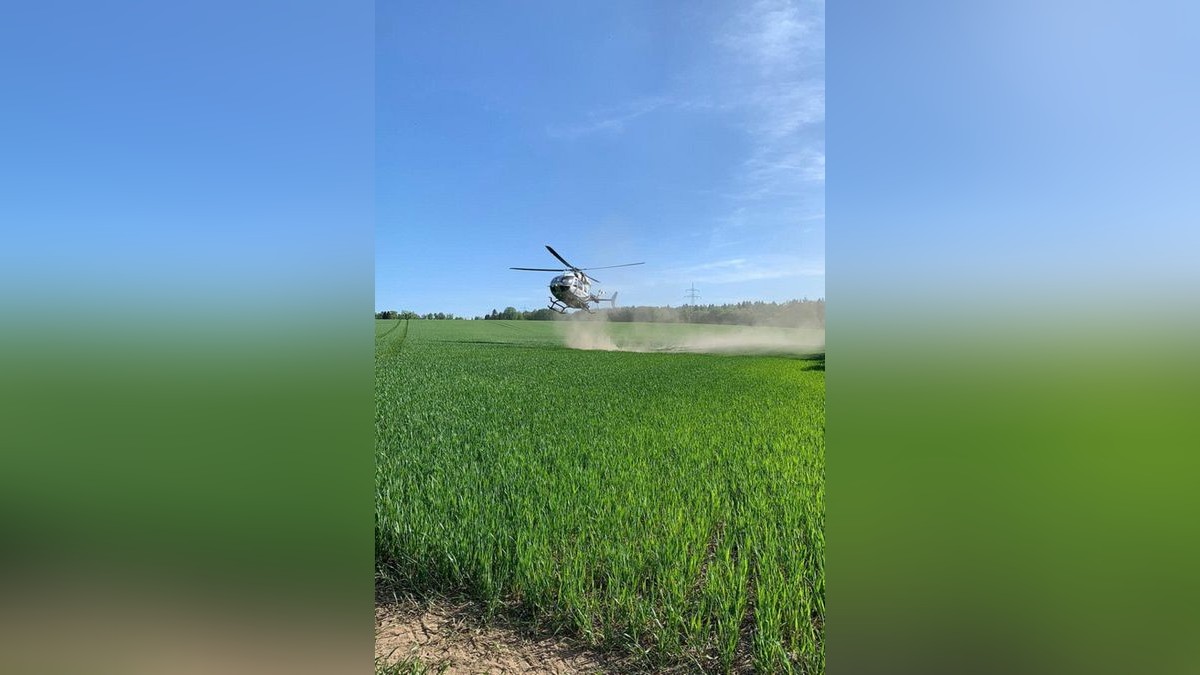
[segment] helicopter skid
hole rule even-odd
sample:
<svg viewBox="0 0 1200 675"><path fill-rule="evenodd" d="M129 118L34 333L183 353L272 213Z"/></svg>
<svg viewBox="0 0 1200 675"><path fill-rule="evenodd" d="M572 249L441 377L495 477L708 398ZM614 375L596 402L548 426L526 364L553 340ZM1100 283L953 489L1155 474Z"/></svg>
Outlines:
<svg viewBox="0 0 1200 675"><path fill-rule="evenodd" d="M548 308L561 314L566 314L567 305L559 300L552 297Z"/></svg>

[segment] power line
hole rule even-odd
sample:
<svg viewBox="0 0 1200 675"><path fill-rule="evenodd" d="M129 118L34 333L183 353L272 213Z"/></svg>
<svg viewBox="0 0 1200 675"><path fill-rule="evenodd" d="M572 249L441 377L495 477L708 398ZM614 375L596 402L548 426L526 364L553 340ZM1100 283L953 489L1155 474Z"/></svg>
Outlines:
<svg viewBox="0 0 1200 675"><path fill-rule="evenodd" d="M693 283L690 288L686 290L685 297L689 300L689 304L694 305L696 300L700 298L699 292L698 292Z"/></svg>

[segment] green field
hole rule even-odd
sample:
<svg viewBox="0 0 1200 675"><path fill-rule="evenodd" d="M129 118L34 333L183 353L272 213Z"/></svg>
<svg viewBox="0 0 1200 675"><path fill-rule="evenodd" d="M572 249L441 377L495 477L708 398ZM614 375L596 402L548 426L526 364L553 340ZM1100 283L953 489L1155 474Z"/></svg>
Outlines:
<svg viewBox="0 0 1200 675"><path fill-rule="evenodd" d="M491 609L523 618L542 630L571 633L589 644L633 653L651 668L682 664L714 671L822 672L824 668L824 360L809 356L669 353L690 336L731 332L732 327L618 325L603 327L617 346L634 334L641 352L564 349L563 322L501 321L380 321L376 322L377 569L399 591L470 596Z"/></svg>

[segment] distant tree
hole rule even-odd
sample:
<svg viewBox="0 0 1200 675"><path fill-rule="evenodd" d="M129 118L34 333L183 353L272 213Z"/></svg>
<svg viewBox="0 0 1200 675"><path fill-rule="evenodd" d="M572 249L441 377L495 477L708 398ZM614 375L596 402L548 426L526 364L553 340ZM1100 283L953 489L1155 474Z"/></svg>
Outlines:
<svg viewBox="0 0 1200 675"><path fill-rule="evenodd" d="M804 299L782 302L743 301L721 305L686 305L681 307L627 306L616 308L596 308L594 314L574 313L578 320L606 320L614 322L659 322L782 326L799 326L824 329L825 299ZM474 320L561 320L565 317L548 308L522 312L509 305L502 311L492 310L484 316L470 317ZM409 310L400 311L386 310L374 313L377 319L425 319L456 320L469 318L445 312L432 312L421 315Z"/></svg>

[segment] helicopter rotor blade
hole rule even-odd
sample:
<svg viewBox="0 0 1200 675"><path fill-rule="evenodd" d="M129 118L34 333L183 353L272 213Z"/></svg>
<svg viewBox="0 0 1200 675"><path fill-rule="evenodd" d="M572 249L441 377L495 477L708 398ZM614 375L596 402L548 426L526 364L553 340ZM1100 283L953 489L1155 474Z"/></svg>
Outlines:
<svg viewBox="0 0 1200 675"><path fill-rule="evenodd" d="M546 245L547 250L556 258L561 262L572 270L576 270L580 268L578 268L567 261L560 255L550 246Z"/></svg>
<svg viewBox="0 0 1200 675"><path fill-rule="evenodd" d="M588 268L579 268L581 272L584 270L610 269L640 265L646 264L643 262L639 262L637 263L632 263L617 265ZM598 279L585 272L583 272L587 278L591 280L592 282L601 283Z"/></svg>
<svg viewBox="0 0 1200 675"><path fill-rule="evenodd" d="M584 270L608 269L641 265L645 262L629 263L617 265L588 268L580 268L571 264L552 247L549 244L544 247L558 260L567 266L568 270L562 270L543 268L534 268L512 267L509 269L527 271L572 271L582 275L583 278L599 284L600 281L590 275L586 274Z"/></svg>
<svg viewBox="0 0 1200 675"><path fill-rule="evenodd" d="M617 265L597 267L587 268L578 268L584 270L592 270L607 269L640 265L645 264L644 262L639 262L637 263L632 263Z"/></svg>

